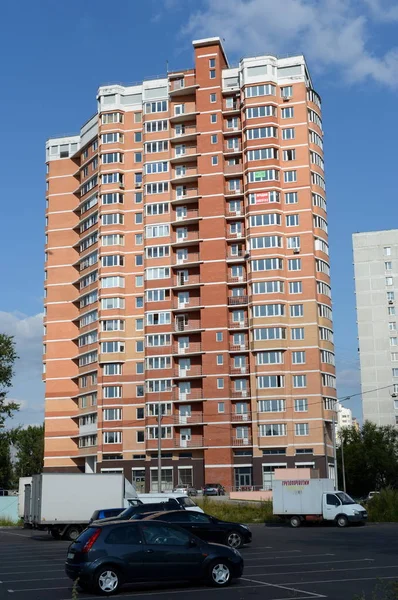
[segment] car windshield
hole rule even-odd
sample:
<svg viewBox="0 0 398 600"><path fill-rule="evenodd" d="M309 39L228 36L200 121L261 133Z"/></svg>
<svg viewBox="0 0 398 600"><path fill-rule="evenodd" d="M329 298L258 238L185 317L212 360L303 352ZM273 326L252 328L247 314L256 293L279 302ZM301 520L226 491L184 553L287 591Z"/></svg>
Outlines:
<svg viewBox="0 0 398 600"><path fill-rule="evenodd" d="M182 504L186 507L196 507L196 505L188 496L180 499L181 504Z"/></svg>
<svg viewBox="0 0 398 600"><path fill-rule="evenodd" d="M340 492L336 493L336 495L340 500L344 506L345 505L356 504L352 498L347 494L343 492Z"/></svg>

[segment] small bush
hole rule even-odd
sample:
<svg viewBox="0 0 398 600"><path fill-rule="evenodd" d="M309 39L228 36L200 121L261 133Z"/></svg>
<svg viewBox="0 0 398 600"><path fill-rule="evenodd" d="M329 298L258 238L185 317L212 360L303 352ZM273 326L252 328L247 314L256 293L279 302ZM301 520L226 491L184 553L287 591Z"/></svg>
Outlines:
<svg viewBox="0 0 398 600"><path fill-rule="evenodd" d="M202 499L195 499L195 501L204 511L204 512L222 520L243 523L263 523L267 521L277 521L272 512L272 501L266 501L256 504L227 501L215 501L205 497Z"/></svg>
<svg viewBox="0 0 398 600"><path fill-rule="evenodd" d="M19 523L8 518L0 518L0 527L7 527L14 526L18 526Z"/></svg>
<svg viewBox="0 0 398 600"><path fill-rule="evenodd" d="M381 493L376 495L368 502L366 506L368 513L368 520L374 522L398 522L398 490L389 489L385 489L380 492Z"/></svg>

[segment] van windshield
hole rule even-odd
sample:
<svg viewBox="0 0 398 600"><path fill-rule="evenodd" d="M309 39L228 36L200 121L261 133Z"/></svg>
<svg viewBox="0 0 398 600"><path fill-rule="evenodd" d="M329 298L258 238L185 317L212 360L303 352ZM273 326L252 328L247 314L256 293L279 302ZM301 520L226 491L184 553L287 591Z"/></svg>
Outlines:
<svg viewBox="0 0 398 600"><path fill-rule="evenodd" d="M335 495L339 498L343 505L345 505L356 504L352 498L347 494L344 492L339 492Z"/></svg>
<svg viewBox="0 0 398 600"><path fill-rule="evenodd" d="M180 503L181 504L186 507L193 507L198 506L188 497L182 497L184 498L179 498L178 500Z"/></svg>

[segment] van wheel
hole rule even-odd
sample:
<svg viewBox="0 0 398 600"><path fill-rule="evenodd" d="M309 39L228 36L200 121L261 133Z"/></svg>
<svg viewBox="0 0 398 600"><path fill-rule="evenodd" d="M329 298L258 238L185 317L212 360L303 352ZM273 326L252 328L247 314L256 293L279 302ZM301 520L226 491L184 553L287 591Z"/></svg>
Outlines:
<svg viewBox="0 0 398 600"><path fill-rule="evenodd" d="M77 526L70 526L67 530L63 537L68 540L71 541L75 541L79 536L81 532L81 529Z"/></svg>
<svg viewBox="0 0 398 600"><path fill-rule="evenodd" d="M344 515L338 515L336 519L336 522L337 526L343 528L348 526L348 518Z"/></svg>
<svg viewBox="0 0 398 600"><path fill-rule="evenodd" d="M294 528L297 528L301 526L301 520L299 516L291 516L289 522L290 522L290 526Z"/></svg>
<svg viewBox="0 0 398 600"><path fill-rule="evenodd" d="M119 590L121 583L121 578L119 572L116 568L111 565L105 565L98 569L95 576L94 581L95 588L96 592L102 595L111 595L115 594Z"/></svg>

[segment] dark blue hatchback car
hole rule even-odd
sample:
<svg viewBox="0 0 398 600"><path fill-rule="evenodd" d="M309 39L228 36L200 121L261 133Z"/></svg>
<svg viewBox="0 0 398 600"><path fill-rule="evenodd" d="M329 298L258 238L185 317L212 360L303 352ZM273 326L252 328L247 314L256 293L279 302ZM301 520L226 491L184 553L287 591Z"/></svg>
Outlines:
<svg viewBox="0 0 398 600"><path fill-rule="evenodd" d="M65 566L66 574L73 580L79 579L79 585L85 590L92 590L102 595L115 594L123 584L139 582L199 580L205 581L217 587L227 586L233 578L239 578L243 571L243 559L238 551L222 545L207 543L177 526L160 521L116 521L105 523L98 522L88 527L69 547Z"/></svg>

